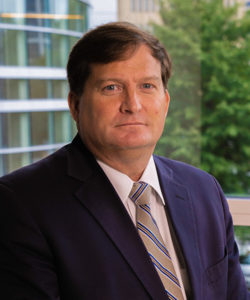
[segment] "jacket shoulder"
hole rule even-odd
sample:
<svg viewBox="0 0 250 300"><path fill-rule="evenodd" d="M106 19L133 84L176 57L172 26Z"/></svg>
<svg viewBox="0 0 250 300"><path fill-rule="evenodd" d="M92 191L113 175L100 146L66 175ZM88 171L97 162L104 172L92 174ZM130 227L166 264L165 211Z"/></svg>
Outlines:
<svg viewBox="0 0 250 300"><path fill-rule="evenodd" d="M192 180L196 181L197 180L210 180L214 181L214 177L210 174L203 170L197 167L191 165L184 162L179 161L160 156L154 156L154 159L158 168L163 169L167 172L169 177L174 180L183 184L185 182Z"/></svg>

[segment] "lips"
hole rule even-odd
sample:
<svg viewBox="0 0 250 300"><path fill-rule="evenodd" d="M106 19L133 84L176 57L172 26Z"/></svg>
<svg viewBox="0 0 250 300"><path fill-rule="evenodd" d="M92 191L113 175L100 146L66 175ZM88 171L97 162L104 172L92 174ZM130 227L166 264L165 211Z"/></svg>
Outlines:
<svg viewBox="0 0 250 300"><path fill-rule="evenodd" d="M116 127L131 126L145 126L145 123L139 122L125 122L127 123L122 123L115 126Z"/></svg>

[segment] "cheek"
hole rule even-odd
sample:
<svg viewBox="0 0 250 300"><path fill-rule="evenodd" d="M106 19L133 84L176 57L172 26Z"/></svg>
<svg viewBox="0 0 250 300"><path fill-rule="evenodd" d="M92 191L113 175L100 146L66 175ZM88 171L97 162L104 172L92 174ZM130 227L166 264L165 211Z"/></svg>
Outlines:
<svg viewBox="0 0 250 300"><path fill-rule="evenodd" d="M110 123L117 114L117 110L118 111L114 103L100 103L100 105L96 105L93 109L93 116L98 122L103 123Z"/></svg>
<svg viewBox="0 0 250 300"><path fill-rule="evenodd" d="M88 101L86 100L84 104L84 102L82 103L80 112L83 120L85 123L88 122L92 122L92 121L95 117L97 110L97 108L95 106L93 101L92 100Z"/></svg>
<svg viewBox="0 0 250 300"><path fill-rule="evenodd" d="M155 130L158 132L158 131L162 131L163 128L165 124L166 116L167 112L166 110L166 106L164 105L159 105L159 107L155 108L154 112L152 116L152 120L154 123Z"/></svg>
<svg viewBox="0 0 250 300"><path fill-rule="evenodd" d="M162 101L160 109L160 113L163 117L165 119L167 115L168 109L168 102L167 104L166 100L164 96L164 101Z"/></svg>
<svg viewBox="0 0 250 300"><path fill-rule="evenodd" d="M85 120L83 126L85 126L85 128L90 128L88 129L97 133L95 134L100 133L98 134L103 135L107 130L108 129L112 119L111 118L111 114L109 110L105 109L102 107L96 107L95 105L95 107L85 112Z"/></svg>
<svg viewBox="0 0 250 300"><path fill-rule="evenodd" d="M157 103L152 107L151 108L152 113L158 118L159 118L159 121L164 118L165 118L167 111L167 106L165 102L161 101L160 101Z"/></svg>

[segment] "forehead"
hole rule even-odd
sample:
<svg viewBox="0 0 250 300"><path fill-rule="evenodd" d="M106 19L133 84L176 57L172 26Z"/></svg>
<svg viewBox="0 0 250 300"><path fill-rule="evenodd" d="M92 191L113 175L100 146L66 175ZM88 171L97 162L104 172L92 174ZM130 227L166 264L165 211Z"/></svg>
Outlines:
<svg viewBox="0 0 250 300"><path fill-rule="evenodd" d="M106 64L98 63L91 64L90 68L91 70L90 77L103 77L113 75L113 76L118 75L123 77L130 76L135 76L133 77L140 76L157 77L161 78L161 64L157 59L152 56L151 49L144 45L140 45L137 49L132 51L128 49L125 56L121 59Z"/></svg>

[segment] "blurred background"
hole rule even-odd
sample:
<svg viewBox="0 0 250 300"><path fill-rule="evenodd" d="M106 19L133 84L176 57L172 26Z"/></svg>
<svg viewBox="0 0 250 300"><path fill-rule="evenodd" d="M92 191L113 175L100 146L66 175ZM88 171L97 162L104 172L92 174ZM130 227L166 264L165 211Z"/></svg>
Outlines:
<svg viewBox="0 0 250 300"><path fill-rule="evenodd" d="M241 255L242 266L250 288L250 83L250 0L244 0L109 0L94 0L90 1L72 0L0 0L0 176L38 160L51 153L66 143L70 142L77 131L68 111L67 100L68 88L65 69L68 53L76 41L89 29L110 21L129 21L156 35L166 47L173 61L173 74L168 87L171 98L171 105L164 132L155 152L160 155L190 163L211 173L218 179L227 197L232 214Z"/></svg>

